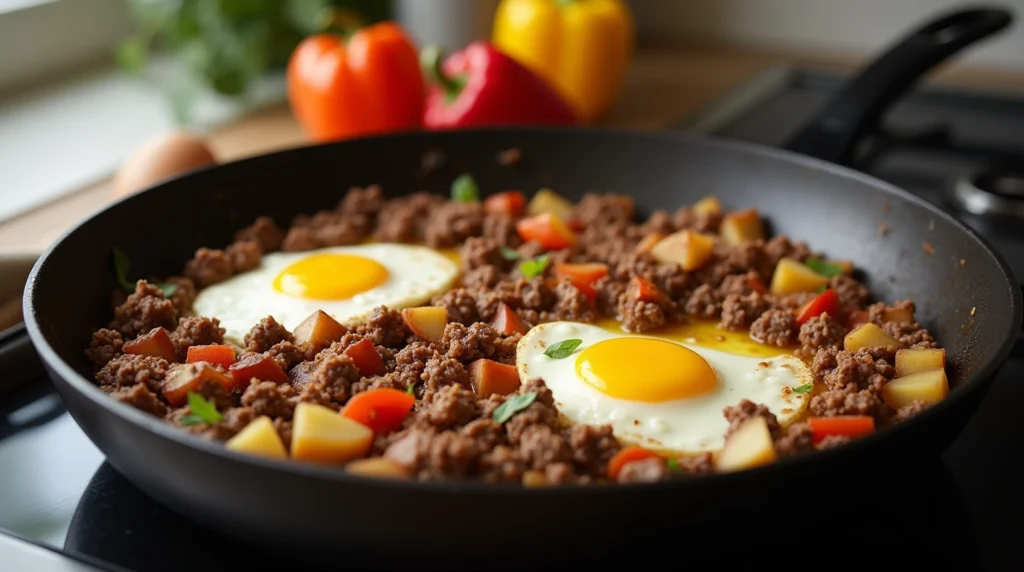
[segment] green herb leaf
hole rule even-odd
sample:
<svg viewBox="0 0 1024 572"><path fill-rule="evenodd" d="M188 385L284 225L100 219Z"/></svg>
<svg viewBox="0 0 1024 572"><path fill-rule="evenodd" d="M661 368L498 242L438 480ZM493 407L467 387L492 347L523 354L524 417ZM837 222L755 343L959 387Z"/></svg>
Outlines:
<svg viewBox="0 0 1024 572"><path fill-rule="evenodd" d="M813 388L813 384L809 383L797 387L793 387L791 391L801 394L809 393Z"/></svg>
<svg viewBox="0 0 1024 572"><path fill-rule="evenodd" d="M206 399L201 395L195 392L188 392L188 404L192 414L184 416L179 423L186 426L202 423L213 424L222 420L223 416L218 412L214 403Z"/></svg>
<svg viewBox="0 0 1024 572"><path fill-rule="evenodd" d="M818 294L823 293L828 289L828 285L821 285L816 291Z"/></svg>
<svg viewBox="0 0 1024 572"><path fill-rule="evenodd" d="M807 258L805 261L805 265L809 267L817 273L826 277L831 277L845 273L841 267L826 262L820 259L814 258Z"/></svg>
<svg viewBox="0 0 1024 572"><path fill-rule="evenodd" d="M500 250L502 257L509 261L513 261L521 259L521 254L516 250L506 246L502 246Z"/></svg>
<svg viewBox="0 0 1024 572"><path fill-rule="evenodd" d="M175 294L178 285L171 283L160 283L155 286L162 291L165 298L169 298Z"/></svg>
<svg viewBox="0 0 1024 572"><path fill-rule="evenodd" d="M567 339L562 341L552 344L545 349L544 354L552 359L563 359L571 355L582 343L582 339Z"/></svg>
<svg viewBox="0 0 1024 572"><path fill-rule="evenodd" d="M414 383L410 383L407 387L407 394L411 395L415 395L415 385Z"/></svg>
<svg viewBox="0 0 1024 572"><path fill-rule="evenodd" d="M666 458L666 464L670 471L675 472L681 471L677 461L673 458Z"/></svg>
<svg viewBox="0 0 1024 572"><path fill-rule="evenodd" d="M135 284L128 280L127 276L131 268L131 263L128 257L120 248L113 247L113 256L115 272L118 282L125 291L129 293L133 292L135 288Z"/></svg>
<svg viewBox="0 0 1024 572"><path fill-rule="evenodd" d="M137 74L146 66L148 59L148 48L143 39L138 37L130 37L121 42L116 49L116 59L119 66L128 74Z"/></svg>
<svg viewBox="0 0 1024 572"><path fill-rule="evenodd" d="M456 201L465 203L474 202L479 200L479 192L478 187L472 175L468 174L462 174L453 181L451 188L451 198Z"/></svg>
<svg viewBox="0 0 1024 572"><path fill-rule="evenodd" d="M511 396L495 410L492 415L493 420L501 424L505 423L517 413L523 410L535 401L537 396L536 392L527 392L527 393Z"/></svg>
<svg viewBox="0 0 1024 572"><path fill-rule="evenodd" d="M519 271L526 278L532 278L541 275L546 268L550 260L549 255L545 254L534 259L524 261L520 264Z"/></svg>

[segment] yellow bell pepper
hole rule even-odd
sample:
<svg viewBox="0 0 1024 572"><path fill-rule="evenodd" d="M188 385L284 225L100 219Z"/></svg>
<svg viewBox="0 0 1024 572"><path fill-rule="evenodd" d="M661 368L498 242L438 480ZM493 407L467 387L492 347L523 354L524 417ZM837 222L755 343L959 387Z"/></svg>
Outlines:
<svg viewBox="0 0 1024 572"><path fill-rule="evenodd" d="M634 46L633 19L628 7L620 0L501 0L495 15L492 39L495 47L527 66L553 84L572 106L583 121L589 122L607 110L614 102L620 90Z"/></svg>

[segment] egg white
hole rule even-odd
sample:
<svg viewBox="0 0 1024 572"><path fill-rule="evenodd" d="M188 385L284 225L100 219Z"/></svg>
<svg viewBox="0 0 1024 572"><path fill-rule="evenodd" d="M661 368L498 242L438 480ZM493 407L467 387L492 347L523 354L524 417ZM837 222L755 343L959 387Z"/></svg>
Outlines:
<svg viewBox="0 0 1024 572"><path fill-rule="evenodd" d="M719 450L724 444L724 434L728 426L722 410L745 399L767 406L783 425L793 422L806 408L811 394L794 392L790 389L814 382L807 365L792 355L779 355L771 358L739 356L671 340L667 340L690 349L705 359L715 372L719 382L715 389L695 397L657 403L624 400L610 397L592 387L576 374L576 360L580 352L600 341L628 336L614 333L593 325L571 322L553 322L535 326L520 341L517 348L517 366L522 381L541 377L552 392L559 411L569 422L583 424L610 424L616 436L626 442L665 451L681 453L696 453ZM582 344L570 357L555 360L544 354L545 348L561 340L582 339ZM644 368L651 364L636 363L637 383L642 383Z"/></svg>
<svg viewBox="0 0 1024 572"><path fill-rule="evenodd" d="M397 309L423 304L432 297L449 289L456 280L459 270L455 263L438 252L422 246L388 243L367 244L333 247L301 252L275 252L264 256L259 267L199 291L193 306L195 314L219 319L226 332L225 339L241 345L245 334L260 320L269 315L290 330L315 311L322 310L343 324L350 325L363 321L376 308L382 305ZM347 254L372 259L387 268L389 276L383 284L344 300L326 300L306 299L281 293L274 289L275 278L286 267L306 257L325 253Z"/></svg>

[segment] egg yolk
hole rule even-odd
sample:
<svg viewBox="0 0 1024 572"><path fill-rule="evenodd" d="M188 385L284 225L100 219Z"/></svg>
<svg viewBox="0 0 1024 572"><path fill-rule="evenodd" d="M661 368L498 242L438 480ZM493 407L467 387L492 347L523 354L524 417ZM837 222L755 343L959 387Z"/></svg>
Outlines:
<svg viewBox="0 0 1024 572"><path fill-rule="evenodd" d="M275 279L274 287L277 291L287 295L309 299L328 300L344 300L381 285L388 279L389 273L386 267L371 259L347 254L325 253L306 257L293 263L281 271Z"/></svg>
<svg viewBox="0 0 1024 572"><path fill-rule="evenodd" d="M717 378L713 369L704 359L690 349L665 340L645 338L613 338L596 343L582 351L576 361L576 371L580 378L599 391L611 397L625 400L647 402L661 402L694 397L716 388Z"/></svg>

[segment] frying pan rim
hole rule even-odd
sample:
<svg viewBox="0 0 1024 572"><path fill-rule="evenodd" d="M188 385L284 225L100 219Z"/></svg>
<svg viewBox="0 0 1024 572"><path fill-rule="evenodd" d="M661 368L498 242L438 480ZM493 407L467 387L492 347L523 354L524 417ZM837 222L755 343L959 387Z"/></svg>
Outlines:
<svg viewBox="0 0 1024 572"><path fill-rule="evenodd" d="M34 264L24 294L23 311L28 332L43 361L61 381L109 414L121 416L133 425L179 445L266 470L286 472L295 477L320 479L340 484L381 490L398 489L444 494L472 494L476 495L513 494L553 495L577 494L590 495L630 494L640 489L646 492L675 492L702 486L728 486L732 483L757 479L772 472L785 471L810 463L821 462L879 445L891 435L925 423L977 390L983 381L996 375L1012 351L1023 315L1021 290L1007 263L984 237L928 201L887 182L843 166L786 150L743 141L686 132L656 132L604 127L505 127L467 129L438 132L410 131L293 147L225 163L203 166L176 177L161 181L136 194L121 199L94 211L65 232L47 248ZM875 188L885 194L916 205L957 228L978 243L995 262L1010 288L1011 326L994 358L978 371L972 373L946 399L905 422L887 427L844 446L779 460L769 465L732 473L715 474L643 484L622 484L614 486L558 486L542 488L526 488L519 485L448 481L401 481L351 475L342 469L292 461L267 459L234 451L173 427L164 421L110 398L59 356L43 335L35 310L35 293L40 273L52 254L94 218L129 201L144 200L148 192L179 180L205 176L206 172L225 167L242 168L247 164L286 154L302 155L312 149L331 147L343 148L371 141L384 143L409 139L457 139L463 137L513 136L518 133L564 137L592 136L647 139L675 144L682 142L714 149L727 149L824 172L829 176L853 180Z"/></svg>

